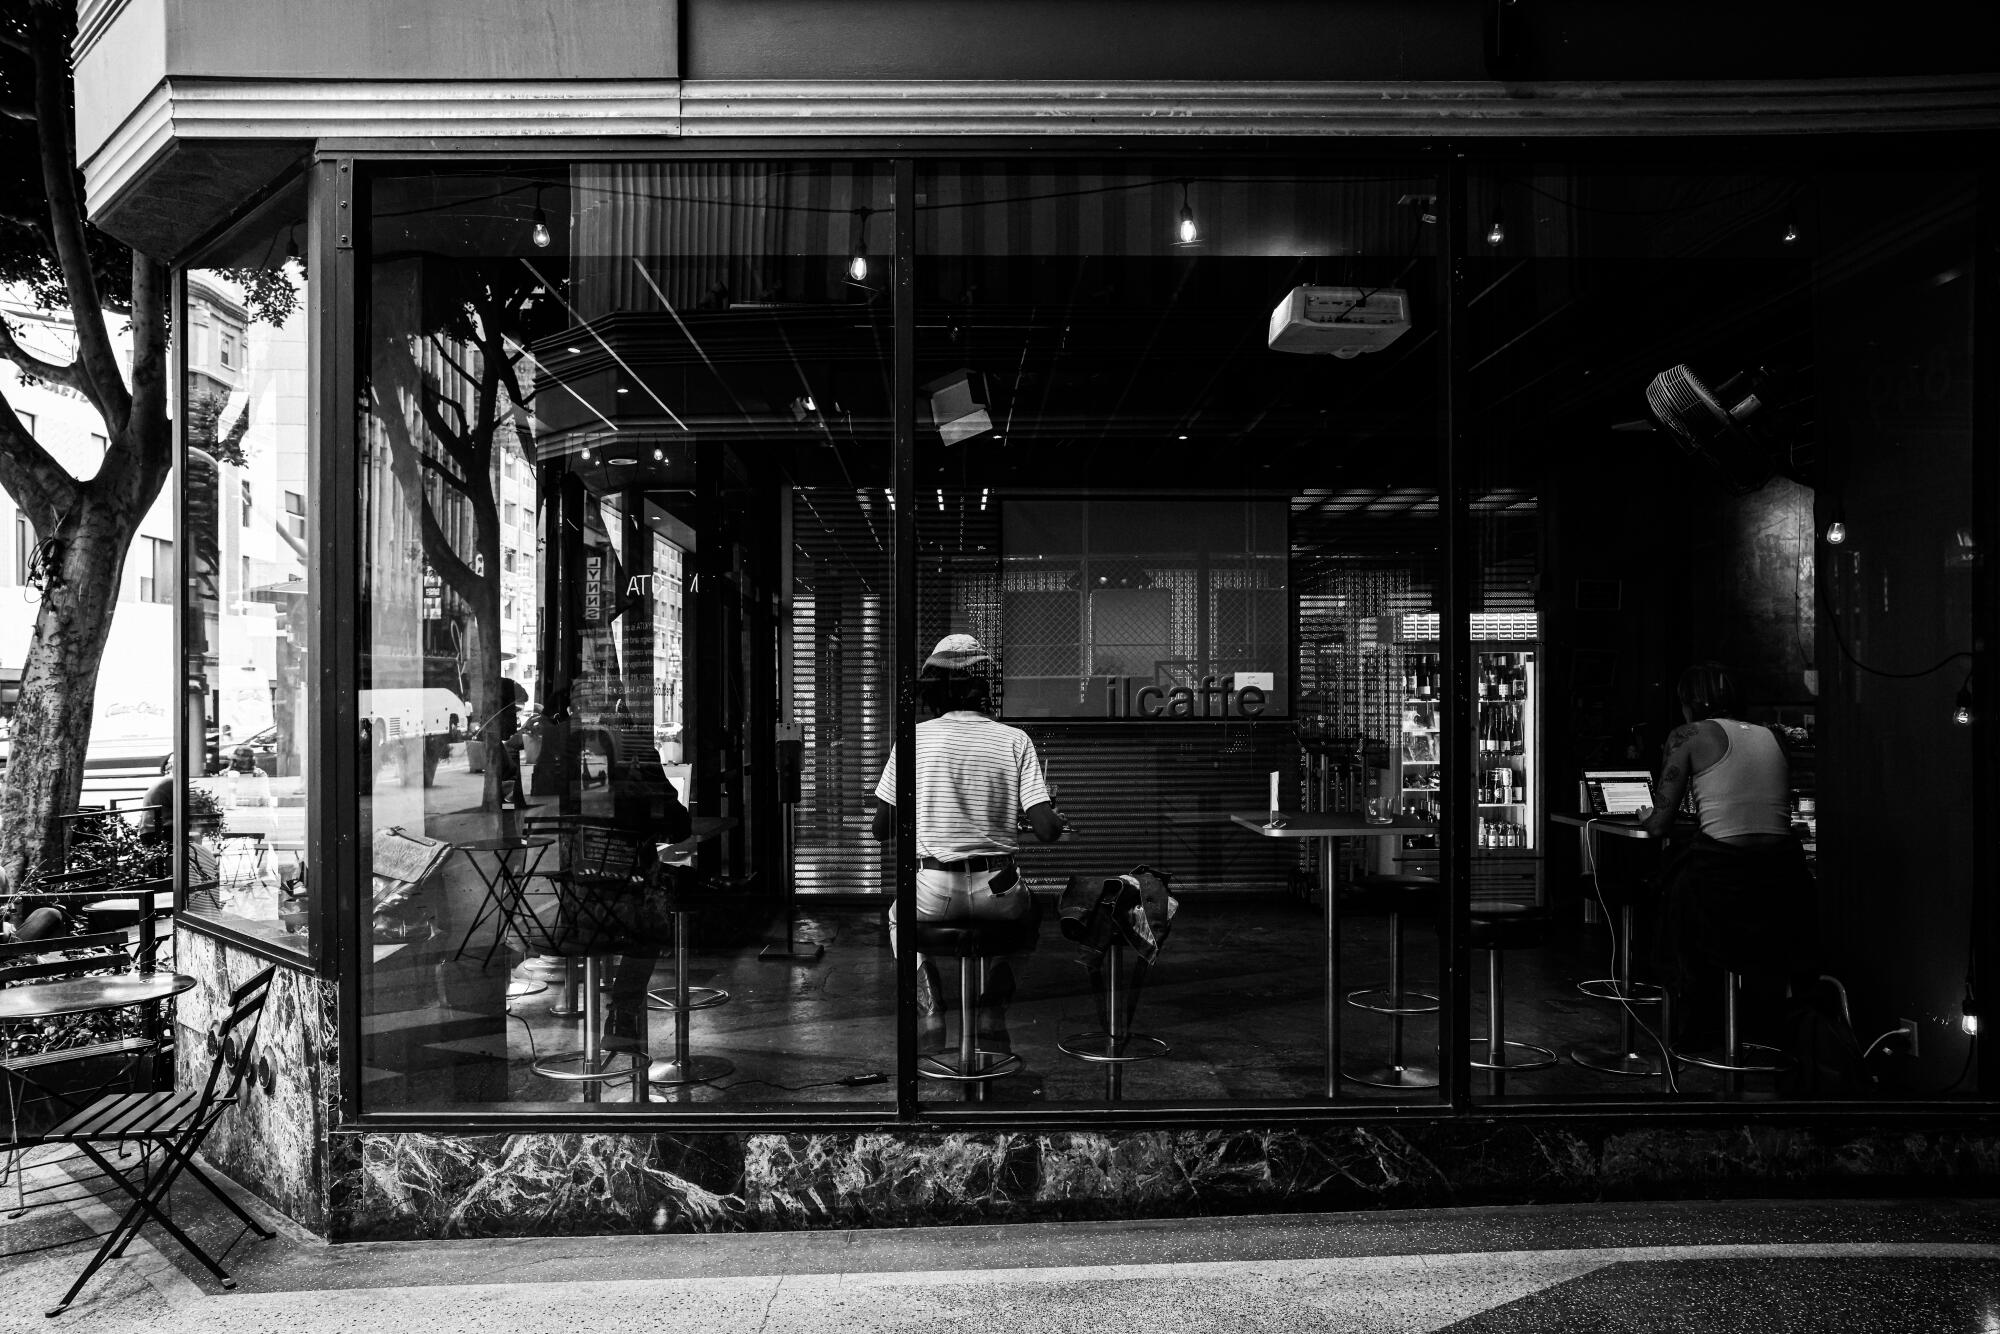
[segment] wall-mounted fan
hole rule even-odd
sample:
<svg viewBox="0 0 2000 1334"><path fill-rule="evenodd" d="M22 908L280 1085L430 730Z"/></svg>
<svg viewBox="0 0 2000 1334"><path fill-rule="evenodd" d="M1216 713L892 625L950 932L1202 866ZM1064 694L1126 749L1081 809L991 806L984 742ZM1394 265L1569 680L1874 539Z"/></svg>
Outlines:
<svg viewBox="0 0 2000 1334"><path fill-rule="evenodd" d="M1737 373L1716 383L1684 363L1656 374L1645 390L1650 421L1618 424L1616 430L1661 430L1673 438L1687 453L1712 469L1734 493L1743 494L1762 488L1778 471L1789 455L1782 428L1762 391L1774 377L1763 367Z"/></svg>

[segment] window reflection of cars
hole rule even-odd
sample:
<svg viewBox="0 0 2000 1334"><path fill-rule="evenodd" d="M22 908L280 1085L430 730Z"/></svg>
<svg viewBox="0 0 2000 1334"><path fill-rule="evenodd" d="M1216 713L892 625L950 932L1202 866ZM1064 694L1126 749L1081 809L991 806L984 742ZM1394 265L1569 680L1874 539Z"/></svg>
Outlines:
<svg viewBox="0 0 2000 1334"><path fill-rule="evenodd" d="M278 733L275 724L239 741L232 739L225 743L218 729L209 729L207 734L203 770L206 776L223 773L238 750L248 748L256 766L268 774L275 773ZM173 755L169 753L160 763L160 774L171 774L174 769Z"/></svg>

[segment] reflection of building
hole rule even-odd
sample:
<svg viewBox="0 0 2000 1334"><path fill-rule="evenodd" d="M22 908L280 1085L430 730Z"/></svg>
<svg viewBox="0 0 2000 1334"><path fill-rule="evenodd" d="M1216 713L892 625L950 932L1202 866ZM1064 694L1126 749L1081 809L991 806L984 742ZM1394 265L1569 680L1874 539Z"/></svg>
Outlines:
<svg viewBox="0 0 2000 1334"><path fill-rule="evenodd" d="M250 323L240 290L224 280L206 279L189 283L188 414L192 436L229 439L225 455L205 486L191 481L192 492L222 499L231 521L219 526L213 567L203 580L202 616L189 624L211 717L223 691L236 698L236 737L272 725L279 675L277 660L290 601L286 585L303 575L304 455L273 447L285 432L296 438L304 424L305 334L297 324L282 330ZM98 678L92 748L103 757L151 755L155 766L170 748L175 679L159 650L172 636L171 610L177 574L172 487L168 487L139 524L129 549L116 612ZM13 364L0 359L0 389L42 446L80 477L95 471L106 444L104 423L81 393L44 382L24 384ZM0 602L0 670L18 670L34 628L34 595L27 582L39 538L26 516L0 497L0 584L16 592ZM0 301L0 309L22 343L53 361L66 362L75 354L67 313L35 310L14 294ZM122 317L106 319L123 363L131 355Z"/></svg>

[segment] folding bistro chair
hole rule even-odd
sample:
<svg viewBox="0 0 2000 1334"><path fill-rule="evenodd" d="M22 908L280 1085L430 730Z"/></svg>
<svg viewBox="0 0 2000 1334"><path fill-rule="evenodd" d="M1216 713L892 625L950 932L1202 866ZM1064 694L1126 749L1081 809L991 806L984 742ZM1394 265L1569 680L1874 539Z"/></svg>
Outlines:
<svg viewBox="0 0 2000 1334"><path fill-rule="evenodd" d="M169 1192L183 1172L190 1174L261 1239L276 1235L256 1221L192 1161L225 1109L239 1101L276 965L268 966L229 994L229 1013L212 1026L209 1036L212 1057L206 1081L199 1089L113 1096L100 1099L30 1142L74 1144L133 1200L61 1301L45 1313L51 1317L61 1314L108 1259L119 1257L150 1218L215 1275L225 1289L234 1289L236 1280L162 1211ZM97 1146L129 1142L162 1151L158 1169L135 1184Z"/></svg>
<svg viewBox="0 0 2000 1334"><path fill-rule="evenodd" d="M82 1045L15 1056L0 1047L0 1082L5 1084L8 1121L7 1139L0 1149L7 1159L0 1171L0 1185L8 1175L16 1176L16 1216L26 1209L26 1199L19 1154L33 1144L22 1140L19 1121L24 1105L43 1100L77 1111L86 1099L135 1075L141 1059L159 1047L157 1033L144 1036L126 1036ZM36 983L93 973L125 973L132 967L125 934L119 930L0 944L0 987ZM67 1092L51 1079L63 1067L102 1057L121 1057L119 1072L92 1089L78 1093Z"/></svg>

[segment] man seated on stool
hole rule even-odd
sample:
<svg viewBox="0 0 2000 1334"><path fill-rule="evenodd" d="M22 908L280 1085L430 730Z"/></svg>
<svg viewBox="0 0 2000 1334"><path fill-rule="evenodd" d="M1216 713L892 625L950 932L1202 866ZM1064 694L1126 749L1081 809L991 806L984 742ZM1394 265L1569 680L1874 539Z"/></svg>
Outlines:
<svg viewBox="0 0 2000 1334"><path fill-rule="evenodd" d="M1810 960L1813 933L1812 882L1802 848L1791 829L1789 762L1775 734L1766 726L1738 721L1734 682L1721 664L1704 661L1684 671L1677 692L1685 723L1668 737L1655 806L1639 812L1642 828L1655 838L1667 839L1685 792L1692 787L1700 831L1690 840L1676 838L1666 851L1661 876L1659 960L1676 1009L1677 1044L1690 1051L1716 1046L1722 1035L1722 973L1731 970L1744 976L1741 1029L1768 1028L1782 998L1779 989L1787 975Z"/></svg>
<svg viewBox="0 0 2000 1334"><path fill-rule="evenodd" d="M990 657L973 635L953 634L941 639L920 671L917 686L920 701L935 716L916 727L916 842L921 859L916 884L916 916L922 920L959 919L1013 920L1027 914L1031 905L1013 858L1019 847L1017 824L1023 815L1038 842L1059 841L1064 824L1050 797L1032 741L1025 732L991 717ZM878 841L894 837L896 759L893 747L876 789L872 831ZM919 957L919 1006L924 1015L938 1014L939 981L931 964ZM988 974L993 1003L1004 1005L1013 980L1004 960Z"/></svg>

